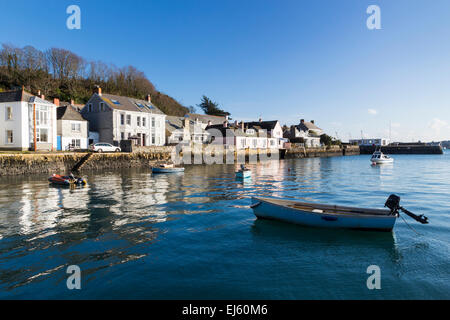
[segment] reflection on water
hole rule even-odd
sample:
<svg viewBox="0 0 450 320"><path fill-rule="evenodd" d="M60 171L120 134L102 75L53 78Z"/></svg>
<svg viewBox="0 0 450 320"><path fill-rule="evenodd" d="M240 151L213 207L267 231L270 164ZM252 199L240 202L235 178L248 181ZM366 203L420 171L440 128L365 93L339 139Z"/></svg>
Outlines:
<svg viewBox="0 0 450 320"><path fill-rule="evenodd" d="M88 185L82 188L65 188L49 186L45 175L0 178L0 256L0 297L39 298L312 298L348 298L373 297L360 284L368 265L375 264L382 266L384 279L393 281L377 298L405 297L420 285L422 289L415 297L448 297L448 271L449 247L448 242L450 177L440 169L448 163L448 157L398 156L394 165L371 167L367 156L354 157L269 161L250 165L252 179L239 180L234 176L239 165L188 166L184 174L152 175L149 169L139 169L86 173ZM418 236L399 220L393 233L384 233L303 228L270 221L256 221L249 206L251 196L279 197L335 204L381 207L390 193L400 193L406 207L414 211L427 213L433 223L427 227L411 223L424 236ZM70 292L65 288L66 266L78 264L83 271L83 291L78 293ZM347 286L338 290L331 290L340 281L347 281ZM418 273L421 267L429 272Z"/></svg>

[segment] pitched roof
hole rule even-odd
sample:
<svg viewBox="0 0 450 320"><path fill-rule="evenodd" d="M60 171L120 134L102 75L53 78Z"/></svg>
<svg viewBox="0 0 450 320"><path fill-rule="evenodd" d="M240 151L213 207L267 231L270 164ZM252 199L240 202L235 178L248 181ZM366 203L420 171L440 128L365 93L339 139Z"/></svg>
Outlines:
<svg viewBox="0 0 450 320"><path fill-rule="evenodd" d="M321 128L317 127L314 123L305 121L303 122L302 122L297 126L299 130L307 131L310 130L322 130Z"/></svg>
<svg viewBox="0 0 450 320"><path fill-rule="evenodd" d="M228 127L224 127L223 124L216 124L218 125L213 125L206 127L206 130L212 129L219 130L223 136L224 137L228 135L226 134L233 136L243 136L243 137L247 136L245 132L239 126L229 125Z"/></svg>
<svg viewBox="0 0 450 320"><path fill-rule="evenodd" d="M143 112L155 114L165 114L151 103L147 101L128 97L114 95L108 94L102 94L100 97L103 101L107 103L110 108L118 110L139 112Z"/></svg>
<svg viewBox="0 0 450 320"><path fill-rule="evenodd" d="M57 109L57 120L66 120L83 121L87 121L87 120L83 118L81 114L73 106L69 105L65 106L59 107Z"/></svg>
<svg viewBox="0 0 450 320"><path fill-rule="evenodd" d="M244 126L247 128L252 128L256 130L262 130L260 129L266 130L269 132L275 128L278 121L276 120L272 120L274 121L266 121L248 122L244 122Z"/></svg>
<svg viewBox="0 0 450 320"><path fill-rule="evenodd" d="M30 102L33 96L33 95L21 89L19 90L0 92L0 103L5 102L22 102L20 101L26 102Z"/></svg>
<svg viewBox="0 0 450 320"><path fill-rule="evenodd" d="M222 116L217 116L201 114L188 113L186 116L193 120L197 119L196 118L200 121L204 123L208 123L210 120L213 125L218 124L223 124L223 123L226 119L226 117Z"/></svg>

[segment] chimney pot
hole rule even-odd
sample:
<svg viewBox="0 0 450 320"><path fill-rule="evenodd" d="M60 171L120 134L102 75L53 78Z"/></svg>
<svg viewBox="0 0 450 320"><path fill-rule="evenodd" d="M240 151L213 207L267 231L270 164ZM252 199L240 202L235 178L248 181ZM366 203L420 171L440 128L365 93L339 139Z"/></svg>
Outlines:
<svg viewBox="0 0 450 320"><path fill-rule="evenodd" d="M73 105L75 104L74 100L72 99L71 98L70 104Z"/></svg>
<svg viewBox="0 0 450 320"><path fill-rule="evenodd" d="M304 119L301 119L300 122L301 123L303 124L305 121Z"/></svg>
<svg viewBox="0 0 450 320"><path fill-rule="evenodd" d="M41 94L41 90L38 90L37 96L39 96L40 98Z"/></svg>
<svg viewBox="0 0 450 320"><path fill-rule="evenodd" d="M311 123L314 124L316 122L313 120L311 120Z"/></svg>
<svg viewBox="0 0 450 320"><path fill-rule="evenodd" d="M54 98L53 100L53 104L57 106L58 108L60 106L60 102L58 98Z"/></svg>
<svg viewBox="0 0 450 320"><path fill-rule="evenodd" d="M262 118L259 118L259 122L262 122Z"/></svg>
<svg viewBox="0 0 450 320"><path fill-rule="evenodd" d="M150 103L151 103L151 96L149 93L146 97L146 101Z"/></svg>
<svg viewBox="0 0 450 320"><path fill-rule="evenodd" d="M208 122L208 126L211 126L212 125L212 121L210 119Z"/></svg>
<svg viewBox="0 0 450 320"><path fill-rule="evenodd" d="M223 123L223 127L226 128L228 127L228 121L224 121Z"/></svg>
<svg viewBox="0 0 450 320"><path fill-rule="evenodd" d="M245 125L243 120L241 123L241 128L244 132L244 127Z"/></svg>

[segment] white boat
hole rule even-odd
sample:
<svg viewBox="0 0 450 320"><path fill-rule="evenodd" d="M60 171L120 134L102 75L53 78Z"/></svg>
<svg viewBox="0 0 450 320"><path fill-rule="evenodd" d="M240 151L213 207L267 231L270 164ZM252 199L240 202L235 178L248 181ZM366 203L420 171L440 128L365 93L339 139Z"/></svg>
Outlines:
<svg viewBox="0 0 450 320"><path fill-rule="evenodd" d="M175 167L174 165L168 164L163 164L155 168L154 166L152 169L152 173L177 173L184 172L184 168L182 167Z"/></svg>
<svg viewBox="0 0 450 320"><path fill-rule="evenodd" d="M393 163L394 161L394 159L389 156L384 154L380 151L375 151L372 156L370 160L373 164L380 164Z"/></svg>

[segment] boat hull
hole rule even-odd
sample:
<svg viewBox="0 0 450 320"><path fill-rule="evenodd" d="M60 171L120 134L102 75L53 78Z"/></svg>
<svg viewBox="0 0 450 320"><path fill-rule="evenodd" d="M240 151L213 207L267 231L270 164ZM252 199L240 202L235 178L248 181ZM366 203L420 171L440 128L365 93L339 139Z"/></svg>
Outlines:
<svg viewBox="0 0 450 320"><path fill-rule="evenodd" d="M380 159L371 159L371 162L377 164L387 164L392 163L395 161L392 159L384 159L386 160Z"/></svg>
<svg viewBox="0 0 450 320"><path fill-rule="evenodd" d="M179 173L184 172L184 168L164 168L154 167L153 169L152 167L152 172L155 173Z"/></svg>
<svg viewBox="0 0 450 320"><path fill-rule="evenodd" d="M236 177L239 178L243 179L244 178L250 178L251 176L251 171L237 171L236 173Z"/></svg>
<svg viewBox="0 0 450 320"><path fill-rule="evenodd" d="M349 214L341 213L333 214L328 212L320 213L291 208L287 205L297 203L294 201L284 201L286 205L279 203L274 203L269 198L252 198L252 206L255 216L260 219L269 219L311 227L328 228L339 228L364 230L383 231L388 232L393 230L397 217L396 215L381 214L372 215L368 214ZM381 212L383 210L376 210Z"/></svg>

